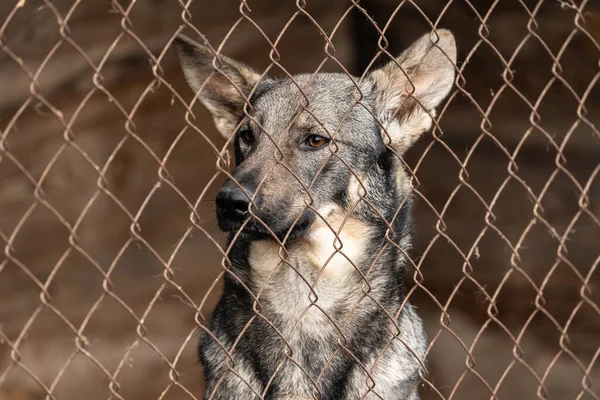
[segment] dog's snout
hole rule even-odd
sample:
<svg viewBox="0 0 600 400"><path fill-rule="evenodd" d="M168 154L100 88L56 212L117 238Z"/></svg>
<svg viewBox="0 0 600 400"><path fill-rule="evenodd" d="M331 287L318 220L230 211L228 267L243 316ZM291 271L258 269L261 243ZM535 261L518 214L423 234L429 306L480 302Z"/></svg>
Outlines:
<svg viewBox="0 0 600 400"><path fill-rule="evenodd" d="M227 224L227 222L234 223L238 223L242 222L248 217L249 211L249 207L251 203L250 199L253 195L253 191L250 187L239 185L232 181L227 181L223 186L216 198L216 201L218 216L222 226ZM259 199L255 197L252 201L256 206Z"/></svg>
<svg viewBox="0 0 600 400"><path fill-rule="evenodd" d="M239 188L228 188L220 191L216 199L217 206L221 209L227 218L235 220L243 219L246 214L247 214L250 201L244 192Z"/></svg>

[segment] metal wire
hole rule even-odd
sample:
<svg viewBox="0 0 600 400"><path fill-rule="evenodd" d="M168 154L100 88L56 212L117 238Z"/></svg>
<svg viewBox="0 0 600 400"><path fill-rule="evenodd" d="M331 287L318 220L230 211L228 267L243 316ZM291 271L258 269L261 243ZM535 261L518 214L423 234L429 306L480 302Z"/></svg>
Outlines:
<svg viewBox="0 0 600 400"><path fill-rule="evenodd" d="M365 390L361 398L383 398L372 375L388 346L402 338L398 312L386 309L371 293L371 274L377 260L390 248L397 248L409 261L407 300L416 305L428 330L427 368L421 364L421 396L428 399L477 398L599 399L600 299L595 289L599 282L600 242L600 152L600 6L588 1L454 1L336 1L326 4L296 3L215 5L188 2L21 0L0 6L0 72L5 100L0 101L0 237L5 252L0 268L0 398L198 399L203 397L202 375L195 361L198 334L205 333L227 354L227 374L235 374L261 399L286 364L292 363L314 388L313 398L321 398L320 381L338 354L347 354L364 374ZM302 113L312 115L307 91L318 73L333 70L348 75L355 86L354 101L342 120L355 108L369 109L359 85L379 62L392 60L414 36L448 26L456 34L459 50L454 89L434 118L434 128L406 157L395 153L407 171L410 189L417 202L415 249L408 253L394 240L390 222L367 198L361 177L338 153L337 139L342 124L332 129L319 121L331 139L329 160L338 160L359 184L358 203L371 208L390 229L370 268L360 269L345 252L340 228L334 228L313 204L314 181L307 185L284 159L280 140L254 117L248 101L243 112L275 146L274 165L284 169L306 192L302 210L311 212L334 233L334 251L313 279L306 278L288 257L289 234L278 240L280 266L271 271L257 294L231 269L230 251L214 222L213 197L224 178L233 178L229 154L232 139L224 141L183 81L171 45L182 31L213 49L215 74L222 72L221 56L236 52L239 60L262 65L259 74L278 74L292 81L303 96L288 130ZM236 349L252 323L265 322L283 343L282 360L260 393L241 374L235 361ZM349 346L344 329L364 298L383 310L395 332L371 365L365 365ZM319 312L338 330L338 346L316 379L297 358L290 339L308 312ZM309 303L292 329L283 332L263 310L264 289L281 268L293 270L307 287ZM254 314L233 343L222 343L207 325L225 275L237 281L252 298ZM334 257L343 257L364 281L358 301L341 322L327 313L314 288ZM310 54L297 56L312 62L312 71L299 71L289 58L301 42ZM251 207L249 212L273 237L277 236ZM368 32L377 40L356 41L356 32ZM306 85L295 80L297 72L311 73ZM358 71L349 53L367 67ZM263 52L244 51L253 44Z"/></svg>

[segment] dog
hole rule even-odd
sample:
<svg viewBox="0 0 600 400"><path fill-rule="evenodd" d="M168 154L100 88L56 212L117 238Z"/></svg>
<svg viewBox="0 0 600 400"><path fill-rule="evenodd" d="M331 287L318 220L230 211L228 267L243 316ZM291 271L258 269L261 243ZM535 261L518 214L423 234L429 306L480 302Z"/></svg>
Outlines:
<svg viewBox="0 0 600 400"><path fill-rule="evenodd" d="M421 320L406 298L403 275L410 262L407 254L411 246L411 184L401 157L420 136L432 127L436 109L450 92L455 80L456 47L453 35L446 29L422 36L396 58L358 79L341 73L302 74L291 77L269 78L182 35L173 40L185 77L200 102L211 112L217 129L235 148L235 166L216 197L218 225L229 237L223 293L200 341L199 355L206 379L205 399L266 399L289 400L312 399L419 399L418 388L426 368L427 340Z"/></svg>

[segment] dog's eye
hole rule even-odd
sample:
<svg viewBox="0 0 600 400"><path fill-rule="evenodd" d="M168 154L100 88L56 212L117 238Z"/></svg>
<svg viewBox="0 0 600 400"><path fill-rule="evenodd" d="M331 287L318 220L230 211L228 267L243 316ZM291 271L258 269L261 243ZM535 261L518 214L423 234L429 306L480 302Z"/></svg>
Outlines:
<svg viewBox="0 0 600 400"><path fill-rule="evenodd" d="M254 133L250 130L245 130L240 132L240 136L244 142L250 144L254 143L256 138L255 137Z"/></svg>
<svg viewBox="0 0 600 400"><path fill-rule="evenodd" d="M306 139L305 144L311 147L315 148L322 147L328 144L330 140L327 138L317 135L311 135Z"/></svg>

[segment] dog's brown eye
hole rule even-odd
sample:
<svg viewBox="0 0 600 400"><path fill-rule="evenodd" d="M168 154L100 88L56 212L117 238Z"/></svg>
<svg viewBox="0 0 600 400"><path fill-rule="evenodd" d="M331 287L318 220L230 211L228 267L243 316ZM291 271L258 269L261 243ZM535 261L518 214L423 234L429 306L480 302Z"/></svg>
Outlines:
<svg viewBox="0 0 600 400"><path fill-rule="evenodd" d="M305 142L308 146L313 147L320 147L324 146L329 143L330 140L324 137L317 135L312 135L307 138Z"/></svg>
<svg viewBox="0 0 600 400"><path fill-rule="evenodd" d="M240 135L243 140L247 143L253 143L255 140L255 136L251 130L245 130L241 132L240 131Z"/></svg>

